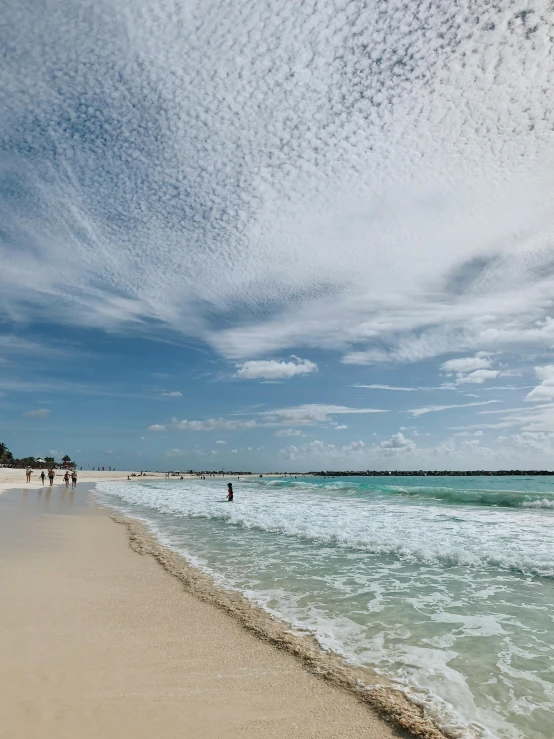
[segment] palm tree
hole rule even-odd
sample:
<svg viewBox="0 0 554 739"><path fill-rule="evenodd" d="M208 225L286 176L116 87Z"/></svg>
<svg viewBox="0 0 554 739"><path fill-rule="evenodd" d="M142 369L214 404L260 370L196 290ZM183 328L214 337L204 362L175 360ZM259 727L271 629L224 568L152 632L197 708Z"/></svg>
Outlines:
<svg viewBox="0 0 554 739"><path fill-rule="evenodd" d="M13 462L13 455L9 450L6 444L0 442L0 463L4 463L4 464Z"/></svg>

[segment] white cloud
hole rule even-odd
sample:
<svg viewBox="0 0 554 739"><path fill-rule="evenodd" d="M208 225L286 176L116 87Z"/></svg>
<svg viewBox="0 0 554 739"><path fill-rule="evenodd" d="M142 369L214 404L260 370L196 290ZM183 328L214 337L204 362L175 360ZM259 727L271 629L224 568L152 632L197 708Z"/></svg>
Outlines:
<svg viewBox="0 0 554 739"><path fill-rule="evenodd" d="M182 397L182 393L179 391L172 391L170 392L162 392L161 395L163 397Z"/></svg>
<svg viewBox="0 0 554 739"><path fill-rule="evenodd" d="M444 387L452 389L464 384L482 384L488 380L500 377L520 375L519 371L492 368L493 362L491 353L487 352L479 352L473 357L467 357L449 360L443 363L440 368L440 370L450 375L455 374L454 382L443 385Z"/></svg>
<svg viewBox="0 0 554 739"><path fill-rule="evenodd" d="M178 448L174 448L165 451L163 455L170 458L173 457L178 457L186 455L186 451Z"/></svg>
<svg viewBox="0 0 554 739"><path fill-rule="evenodd" d="M279 453L286 458L290 460L332 459L346 459L358 457L366 448L364 442L360 440L351 442L341 447L332 444L328 444L320 440L315 440L299 447L294 445L289 446L280 450Z"/></svg>
<svg viewBox="0 0 554 739"><path fill-rule="evenodd" d="M27 418L40 419L48 417L51 413L51 409L41 408L35 410L29 411L24 413L23 416Z"/></svg>
<svg viewBox="0 0 554 739"><path fill-rule="evenodd" d="M230 451L234 454L238 453L238 449L233 449Z"/></svg>
<svg viewBox="0 0 554 739"><path fill-rule="evenodd" d="M459 372L463 373L478 370L486 369L490 367L492 362L490 358L478 355L471 357L467 357L448 360L441 365L441 371L448 373L455 373Z"/></svg>
<svg viewBox="0 0 554 739"><path fill-rule="evenodd" d="M202 431L211 431L244 430L253 428L257 425L255 420L239 421L233 420L229 420L222 418L214 418L202 420L179 420L175 418L171 420L171 427L179 430Z"/></svg>
<svg viewBox="0 0 554 739"><path fill-rule="evenodd" d="M410 453L416 449L416 445L413 441L406 438L402 432L398 432L389 439L381 442L378 449L387 453L395 453L399 452Z"/></svg>
<svg viewBox="0 0 554 739"><path fill-rule="evenodd" d="M54 4L11 3L0 44L14 43L20 52L2 59L8 104L0 118L0 133L5 153L2 176L10 186L0 282L3 304L11 317L24 320L46 316L51 321L152 334L177 331L209 342L221 353L238 361L298 346L344 350L346 362L408 361L485 348L552 346L554 325L546 310L554 290L549 244L554 172L551 140L553 59L547 53L551 23L548 3L534 3L532 39L519 5L509 0L451 22L452 2L438 0L424 18L383 0L375 0L369 24L365 2L354 0L342 11L333 2L309 4L262 0L247 16L232 0L190 8L186 3L104 5L93 26L76 21L75 2L61 0ZM83 17L94 10L93 0L82 0Z"/></svg>
<svg viewBox="0 0 554 739"><path fill-rule="evenodd" d="M381 409L363 408L358 409L345 406L318 404L304 404L299 406L284 408L261 412L266 422L273 423L285 423L293 425L308 425L329 422L334 415L353 414L365 414L382 413L387 411Z"/></svg>
<svg viewBox="0 0 554 739"><path fill-rule="evenodd" d="M490 379L494 379L498 377L503 373L497 370L479 369L481 370L476 370L464 375L458 375L456 381L457 385L468 383L481 384Z"/></svg>
<svg viewBox="0 0 554 739"><path fill-rule="evenodd" d="M302 432L297 429L286 428L284 429L280 429L274 434L279 437L299 437L303 436Z"/></svg>
<svg viewBox="0 0 554 739"><path fill-rule="evenodd" d="M357 384L352 387L373 389L395 391L413 392L419 388L406 387L402 387L386 385L378 384L371 384L367 385L361 384Z"/></svg>
<svg viewBox="0 0 554 739"><path fill-rule="evenodd" d="M541 382L538 386L533 389L526 397L527 400L534 401L550 401L554 400L554 365L547 365L535 367L535 373L537 377Z"/></svg>
<svg viewBox="0 0 554 739"><path fill-rule="evenodd" d="M149 426L148 426L147 430L149 431L158 432L163 431L165 430L165 426L160 424L153 424Z"/></svg>
<svg viewBox="0 0 554 739"><path fill-rule="evenodd" d="M235 376L247 379L264 379L268 380L289 379L295 376L309 374L318 370L317 364L305 359L301 359L293 356L293 361L286 362L273 360L253 360L245 362L239 365Z"/></svg>
<svg viewBox="0 0 554 739"><path fill-rule="evenodd" d="M348 428L348 426L343 424L339 425L337 425L333 428L336 430L344 430Z"/></svg>
<svg viewBox="0 0 554 739"><path fill-rule="evenodd" d="M423 407L415 409L411 409L407 411L415 417L423 415L432 412L436 412L453 409L472 407L486 405L493 403L497 403L500 401L494 400L487 401L474 402L462 404L438 405Z"/></svg>
<svg viewBox="0 0 554 739"><path fill-rule="evenodd" d="M225 445L226 443L226 441L222 440L217 440L216 439L215 444L221 445Z"/></svg>

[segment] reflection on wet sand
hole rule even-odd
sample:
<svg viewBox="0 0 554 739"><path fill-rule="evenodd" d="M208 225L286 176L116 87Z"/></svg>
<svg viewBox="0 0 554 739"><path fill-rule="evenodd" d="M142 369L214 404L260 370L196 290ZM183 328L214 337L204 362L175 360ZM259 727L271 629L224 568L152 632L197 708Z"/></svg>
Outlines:
<svg viewBox="0 0 554 739"><path fill-rule="evenodd" d="M76 490L60 486L56 495L55 487L45 485L37 489L22 488L19 497L16 492L15 490L11 496L14 503L19 498L21 511L33 512L41 514L50 513L68 513L72 512L76 505ZM81 495L81 505L86 504L89 495Z"/></svg>

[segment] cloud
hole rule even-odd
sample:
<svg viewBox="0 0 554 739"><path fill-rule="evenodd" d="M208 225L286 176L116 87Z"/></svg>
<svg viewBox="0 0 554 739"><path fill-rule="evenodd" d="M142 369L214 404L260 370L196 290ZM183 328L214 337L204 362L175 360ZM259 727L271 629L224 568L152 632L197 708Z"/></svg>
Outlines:
<svg viewBox="0 0 554 739"><path fill-rule="evenodd" d="M404 362L485 348L552 346L554 326L547 310L554 288L548 245L554 173L551 139L552 96L547 94L554 64L547 49L551 23L546 2L529 19L513 1L483 7L452 25L450 0L438 0L424 17L384 0L374 2L369 24L364 0L353 0L344 11L331 2L310 4L263 0L247 15L231 0L191 8L185 3L106 5L92 27L82 20L95 10L93 0L61 0L53 4L10 3L0 42L19 51L3 58L6 100L0 118L3 157L0 188L4 209L1 284L3 310L17 322L47 316L50 321L147 335L184 334L210 343L218 352L239 362L293 347L337 349L348 363Z"/></svg>
<svg viewBox="0 0 554 739"><path fill-rule="evenodd" d="M342 425L337 425L333 428L336 430L344 430L348 428L348 426L346 425L340 424Z"/></svg>
<svg viewBox="0 0 554 739"><path fill-rule="evenodd" d="M261 412L261 415L267 423L285 423L293 425L310 425L320 423L328 423L334 415L352 414L364 414L383 413L387 411L381 409L363 408L358 409L345 406L318 404L304 404L299 406L284 408Z"/></svg>
<svg viewBox="0 0 554 739"><path fill-rule="evenodd" d="M400 452L411 453L416 449L416 444L404 436L402 432L398 432L389 439L381 442L378 449L387 453L396 453Z"/></svg>
<svg viewBox="0 0 554 739"><path fill-rule="evenodd" d="M182 397L182 393L179 391L172 391L170 392L162 392L161 395L163 397Z"/></svg>
<svg viewBox="0 0 554 739"><path fill-rule="evenodd" d="M364 442L360 440L351 442L341 447L332 444L328 444L320 440L315 440L301 446L291 445L278 451L280 454L290 460L309 459L346 459L358 457L366 448Z"/></svg>
<svg viewBox="0 0 554 739"><path fill-rule="evenodd" d="M400 387L387 385L377 384L364 385L362 384L357 384L352 387L383 390L394 391L398 391L411 392L416 390L419 388L405 387Z"/></svg>
<svg viewBox="0 0 554 739"><path fill-rule="evenodd" d="M441 365L441 371L448 373L455 373L459 372L463 373L490 368L492 360L485 356L479 354L473 357L467 357L448 360Z"/></svg>
<svg viewBox="0 0 554 739"><path fill-rule="evenodd" d="M305 404L303 405L258 412L257 417L244 420L219 418L210 418L202 420L192 420L172 418L169 424L170 428L185 431L223 431L246 430L283 425L289 426L294 425L311 425L323 423L331 423L334 415L351 414L364 414L381 413L386 411L378 409L363 408L359 409L344 406L320 404ZM163 431L168 427L160 424L153 424L147 428L151 431ZM283 433L278 433L279 436L298 436L292 429L283 429Z"/></svg>
<svg viewBox="0 0 554 739"><path fill-rule="evenodd" d="M451 375L455 373L456 376L453 383L446 383L443 387L452 389L460 385L467 384L482 384L486 381L500 377L521 375L519 371L492 368L493 361L491 358L491 353L482 351L477 353L474 357L467 357L449 360L443 363L440 367L441 371Z"/></svg>
<svg viewBox="0 0 554 739"><path fill-rule="evenodd" d="M299 437L303 436L302 432L298 429L284 428L286 429L281 429L276 432L274 436L283 437Z"/></svg>
<svg viewBox="0 0 554 739"><path fill-rule="evenodd" d="M475 402L462 404L438 405L423 407L415 409L411 409L407 411L415 417L423 415L432 412L436 412L453 409L463 408L486 405L493 403L497 403L500 401L494 400Z"/></svg>
<svg viewBox="0 0 554 739"><path fill-rule="evenodd" d="M238 449L233 449L232 448L231 453L235 454L238 453Z"/></svg>
<svg viewBox="0 0 554 739"><path fill-rule="evenodd" d="M458 375L456 379L456 384L458 385L468 383L481 384L489 379L494 379L504 374L498 370L480 369L462 375Z"/></svg>
<svg viewBox="0 0 554 739"><path fill-rule="evenodd" d="M289 379L295 376L309 374L318 370L317 365L309 360L293 357L293 361L286 362L273 360L253 360L245 362L237 366L237 371L234 376L248 379L264 379L268 380Z"/></svg>
<svg viewBox="0 0 554 739"><path fill-rule="evenodd" d="M239 421L229 420L222 418L216 418L201 420L180 420L173 418L170 424L172 428L180 430L200 431L241 430L252 429L257 425L255 420Z"/></svg>
<svg viewBox="0 0 554 739"><path fill-rule="evenodd" d="M24 413L23 416L27 418L40 419L48 417L51 413L51 409L41 408L35 410L29 411Z"/></svg>
<svg viewBox="0 0 554 739"><path fill-rule="evenodd" d="M542 382L528 394L525 399L531 401L550 401L554 400L554 365L536 366L535 369L535 373L538 379Z"/></svg>
<svg viewBox="0 0 554 739"><path fill-rule="evenodd" d="M216 439L215 444L221 445L225 445L226 443L226 441L222 440L217 440Z"/></svg>

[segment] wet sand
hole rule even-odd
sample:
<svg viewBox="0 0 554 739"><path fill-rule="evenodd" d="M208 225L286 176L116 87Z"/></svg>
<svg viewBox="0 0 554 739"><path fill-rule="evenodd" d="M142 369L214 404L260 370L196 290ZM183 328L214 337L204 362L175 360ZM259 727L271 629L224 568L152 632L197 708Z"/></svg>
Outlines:
<svg viewBox="0 0 554 739"><path fill-rule="evenodd" d="M60 487L11 491L0 495L0 715L1 739L116 737L122 739L167 739L175 737L300 737L389 739L411 735L392 727L353 696L310 673L293 656L260 639L242 627L238 621L213 604L196 598L152 556L140 556L130 547L127 527L118 525L93 504L86 485L80 484L75 494Z"/></svg>

